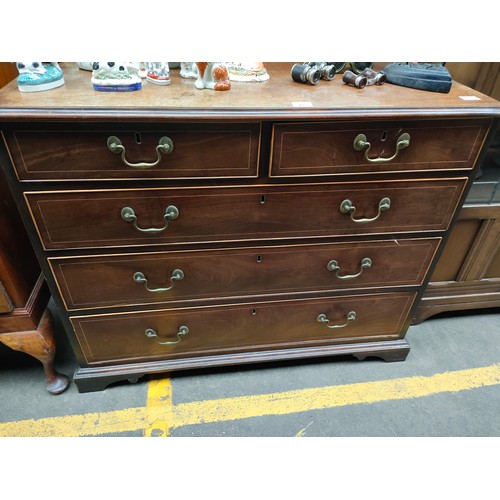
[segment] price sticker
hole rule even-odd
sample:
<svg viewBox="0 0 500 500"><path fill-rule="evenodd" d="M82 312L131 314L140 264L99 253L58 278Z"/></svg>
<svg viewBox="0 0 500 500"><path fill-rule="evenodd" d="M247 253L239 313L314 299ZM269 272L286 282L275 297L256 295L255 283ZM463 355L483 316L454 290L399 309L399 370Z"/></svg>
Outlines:
<svg viewBox="0 0 500 500"><path fill-rule="evenodd" d="M314 107L312 103L313 102L292 102L292 106L295 107L299 107L303 108Z"/></svg>

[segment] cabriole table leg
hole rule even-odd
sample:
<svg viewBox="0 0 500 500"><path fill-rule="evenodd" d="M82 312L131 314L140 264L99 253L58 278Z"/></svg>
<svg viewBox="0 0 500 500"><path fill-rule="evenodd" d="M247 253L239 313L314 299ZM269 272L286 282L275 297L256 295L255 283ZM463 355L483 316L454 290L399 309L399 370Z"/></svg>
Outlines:
<svg viewBox="0 0 500 500"><path fill-rule="evenodd" d="M43 365L48 384L46 389L52 394L60 394L69 386L69 377L56 371L54 366L55 348L55 343L52 328L53 321L52 316L49 310L45 309L37 329L28 331L12 332L0 334L0 342L15 350L27 353L40 361Z"/></svg>

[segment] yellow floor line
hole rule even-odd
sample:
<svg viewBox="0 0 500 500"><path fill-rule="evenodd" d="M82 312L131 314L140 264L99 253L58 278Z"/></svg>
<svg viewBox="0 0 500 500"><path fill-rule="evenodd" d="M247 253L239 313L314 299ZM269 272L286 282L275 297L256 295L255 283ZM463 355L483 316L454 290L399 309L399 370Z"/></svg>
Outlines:
<svg viewBox="0 0 500 500"><path fill-rule="evenodd" d="M149 423L144 432L145 437L167 437L169 433L168 421L164 417L172 414L172 386L169 378L156 380L150 380L148 384L148 390L146 407Z"/></svg>
<svg viewBox="0 0 500 500"><path fill-rule="evenodd" d="M105 412L0 423L0 436L88 436L142 430L148 435L167 435L170 429L196 424L210 423L269 415L283 415L299 412L352 405L422 397L440 393L455 392L500 384L500 364L495 364L490 366L442 373L426 377L421 376L325 387L304 389L277 393L202 401L172 405L170 379L165 379L154 383L149 392L148 404L144 407Z"/></svg>
<svg viewBox="0 0 500 500"><path fill-rule="evenodd" d="M114 411L55 417L25 420L0 424L0 436L21 437L64 437L89 436L138 430L147 426L148 418L146 407L140 407Z"/></svg>
<svg viewBox="0 0 500 500"><path fill-rule="evenodd" d="M171 427L179 427L189 425L233 420L268 415L280 415L364 403L368 403L421 397L446 392L455 392L490 385L500 384L500 364L487 367L443 373L428 377L414 377L317 388L304 389L278 393L195 402L176 405L173 409L173 419Z"/></svg>

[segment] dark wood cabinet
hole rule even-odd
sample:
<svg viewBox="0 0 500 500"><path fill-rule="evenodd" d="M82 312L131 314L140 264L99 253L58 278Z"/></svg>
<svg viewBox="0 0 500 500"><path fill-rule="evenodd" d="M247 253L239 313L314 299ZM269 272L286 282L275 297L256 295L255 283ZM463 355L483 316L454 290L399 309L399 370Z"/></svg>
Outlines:
<svg viewBox="0 0 500 500"><path fill-rule="evenodd" d="M440 259L428 285L413 322L417 324L434 315L444 312L500 307L500 129L497 128L481 164L477 175ZM496 99L500 99L500 63L450 63L448 66L454 78Z"/></svg>
<svg viewBox="0 0 500 500"><path fill-rule="evenodd" d="M172 370L335 355L377 356L389 361L405 360L410 347L404 336L477 171L477 166L500 115L500 103L457 83L447 95L388 85L359 89L343 84L340 78L311 87L291 81L289 64L269 65L270 81L260 84L235 83L229 92L200 91L173 71L172 84L166 89L147 82L135 94L94 92L89 74L66 63L64 86L36 96L21 96L13 85L1 90L2 164L80 366L73 377L80 392L100 389L117 380L134 380L145 374Z"/></svg>
<svg viewBox="0 0 500 500"><path fill-rule="evenodd" d="M458 221L453 229L426 290L413 323L417 324L434 315L442 312L500 307L500 131L497 131L468 197L460 212Z"/></svg>

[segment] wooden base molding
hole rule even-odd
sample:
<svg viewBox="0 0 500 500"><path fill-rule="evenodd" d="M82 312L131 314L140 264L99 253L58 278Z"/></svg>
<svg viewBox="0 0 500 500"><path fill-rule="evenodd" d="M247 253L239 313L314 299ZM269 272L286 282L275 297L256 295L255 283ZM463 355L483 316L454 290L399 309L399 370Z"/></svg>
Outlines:
<svg viewBox="0 0 500 500"><path fill-rule="evenodd" d="M181 359L166 361L95 367L83 367L76 370L73 379L80 393L102 390L110 384L126 380L132 383L137 382L143 375L180 371L190 369L200 369L268 362L300 360L300 359L352 355L361 361L369 357L378 357L387 362L397 362L405 360L410 350L410 345L404 338L391 341L361 343L353 348L353 344L330 346L248 352L237 355L202 356L197 358Z"/></svg>

